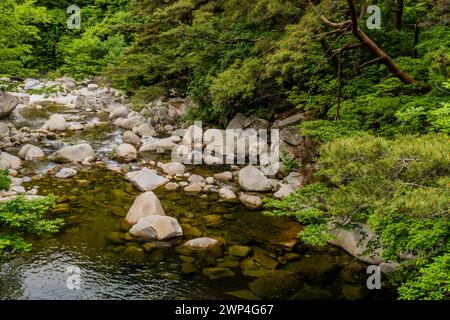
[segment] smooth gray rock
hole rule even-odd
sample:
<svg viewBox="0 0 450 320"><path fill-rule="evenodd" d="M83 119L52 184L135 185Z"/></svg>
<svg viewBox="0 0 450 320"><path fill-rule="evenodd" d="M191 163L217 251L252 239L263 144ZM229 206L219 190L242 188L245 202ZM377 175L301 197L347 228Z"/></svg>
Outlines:
<svg viewBox="0 0 450 320"><path fill-rule="evenodd" d="M6 117L10 115L17 106L21 103L20 99L10 94L4 92L0 92L0 118Z"/></svg>
<svg viewBox="0 0 450 320"><path fill-rule="evenodd" d="M143 192L150 191L154 190L163 185L167 183L169 180L165 178L160 176L153 171L147 168L143 168L142 170L135 172L131 172L127 174L127 178L133 185L138 190Z"/></svg>
<svg viewBox="0 0 450 320"><path fill-rule="evenodd" d="M272 187L271 182L261 171L252 165L248 165L239 171L239 177L238 181L240 186L243 190L248 191L263 192L271 190Z"/></svg>
<svg viewBox="0 0 450 320"><path fill-rule="evenodd" d="M75 162L89 161L95 159L95 153L92 147L86 143L72 146L66 146L52 154L49 158L52 161L60 163Z"/></svg>

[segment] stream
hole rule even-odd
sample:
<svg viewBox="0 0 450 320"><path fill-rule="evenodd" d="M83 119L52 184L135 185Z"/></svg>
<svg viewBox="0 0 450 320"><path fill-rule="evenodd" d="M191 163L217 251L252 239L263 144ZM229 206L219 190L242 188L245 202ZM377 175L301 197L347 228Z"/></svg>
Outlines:
<svg viewBox="0 0 450 320"><path fill-rule="evenodd" d="M239 203L220 202L217 193L202 195L187 195L180 191L167 191L163 186L155 190L167 215L177 218L182 226L188 225L194 231L191 235L185 232L184 240L194 238L193 233L205 237L219 237L230 246L238 245L251 247L251 255L238 259L232 259L226 255L220 259L208 259L202 267L213 267L220 264L229 266L235 276L212 280L201 273L201 268L197 273L187 274L181 270L182 258L172 247L148 251L144 256L130 257L122 254L128 246L143 247L143 243L128 238L123 225L123 219L139 193L122 175L106 167L117 163L109 158L114 147L120 144L123 131L109 124L107 114L91 113L72 113L73 109L56 106L48 106L38 110L23 110L22 114L32 128L39 128L52 113L64 114L67 118L97 124L84 130L69 132L59 140L44 140L38 144L47 155L57 150L64 144L90 143L103 165L75 166L78 172L75 177L68 179L58 179L53 176L54 169L62 167L47 160L25 163L20 175L33 178L24 184L25 189L37 188L40 195L55 194L58 198L58 205L49 217L60 217L65 219L65 225L60 232L50 238L38 239L34 237L26 238L34 245L31 252L14 256L0 262L0 299L253 299L257 298L248 287L257 279L244 270L250 265L255 273L273 269L291 271L299 275L300 280L284 298L299 299L392 299L392 293L388 289L368 290L366 286L366 265L336 247L311 248L294 243L301 226L289 219L264 216L260 211L247 209ZM188 171L205 177L228 170L226 166L187 166ZM80 268L80 289L71 290L67 285L70 267ZM139 156L139 160L170 162L170 154L149 153ZM262 298L279 298L270 296L270 290L261 289L268 294Z"/></svg>

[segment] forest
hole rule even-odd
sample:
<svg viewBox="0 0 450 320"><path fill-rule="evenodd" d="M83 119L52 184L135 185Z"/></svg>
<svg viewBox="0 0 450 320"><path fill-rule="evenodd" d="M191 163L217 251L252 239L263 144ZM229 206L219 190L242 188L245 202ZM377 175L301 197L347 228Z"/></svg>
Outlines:
<svg viewBox="0 0 450 320"><path fill-rule="evenodd" d="M355 230L369 226L373 235L364 247L364 256L377 255L382 248L381 259L396 267L387 280L397 300L449 300L450 293L450 2L446 0L239 0L1 0L0 11L0 91L13 92L27 79L48 79L52 82L67 76L78 83L93 81L99 85L115 89L126 98L133 111L141 114L160 99L183 99L194 104L176 122L188 126L199 119L209 127L222 128L229 126L237 114L274 123L296 114L302 114L302 120L294 123L292 136L301 138L303 148L298 150L288 143L281 151L283 179L293 172L307 173L307 182L283 197L263 196L261 212L265 219L295 222L303 227L297 232L300 245L313 250L322 250L335 240L337 230ZM51 196L32 203L20 196L11 202L0 204L0 253L33 250L28 243L27 233L42 236L57 234L64 224L62 219L46 219L45 211L61 208L61 203ZM11 188L7 168L0 173L0 189L7 191ZM27 94L51 95L58 91L53 87L45 86ZM272 298L250 284L251 291L258 296ZM79 20L79 25L69 28L69 24ZM184 267L196 264L184 260ZM113 149L114 157L121 151Z"/></svg>

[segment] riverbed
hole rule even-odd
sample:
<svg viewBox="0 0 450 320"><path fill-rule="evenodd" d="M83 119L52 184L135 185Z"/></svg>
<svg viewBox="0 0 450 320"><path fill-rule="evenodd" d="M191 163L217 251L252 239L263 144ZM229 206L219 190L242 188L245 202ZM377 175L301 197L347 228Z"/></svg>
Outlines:
<svg viewBox="0 0 450 320"><path fill-rule="evenodd" d="M123 221L135 198L140 194L125 178L123 174L109 169L118 163L111 159L113 148L119 144L122 131L110 124L105 114L85 113L76 115L81 120L95 125L80 131L70 132L56 140L44 140L38 144L48 155L65 144L90 143L101 162L90 166L76 165L77 175L69 179L56 179L53 171L59 166L47 160L27 163L20 173L33 179L23 184L27 189L36 188L39 195L55 194L58 198L58 205L49 217L65 218L65 225L58 234L46 239L27 238L34 245L31 252L13 256L0 262L0 299L248 299L271 298L306 299L392 299L392 293L387 289L369 291L366 286L366 265L336 247L328 246L320 249L307 247L297 242L297 235L302 229L294 220L264 216L260 210L249 210L238 202L230 203L221 201L216 193L189 195L180 190L168 191L163 186L155 190L167 215L177 218L184 229L189 229L180 242L200 236L221 239L226 247L243 246L250 248L249 254L241 257L232 257L226 253L220 258L211 258L196 264L197 272L186 272L182 267L186 259L174 249L179 243L171 247L148 250L143 242L131 238ZM255 280L280 270L295 274L297 278L288 289L281 289L274 293L263 287L259 296L250 289ZM49 106L40 110L26 111L22 113L31 125L39 128L51 113L57 112L69 117L74 114L71 109L58 106ZM188 171L205 177L224 171L226 166L187 166ZM212 280L203 273L202 268L225 266L235 275ZM137 160L170 162L170 154L147 153ZM144 255L131 256L124 254L128 247L144 248ZM79 288L70 287L73 270L79 270ZM274 280L271 275L266 283L269 287ZM136 168L136 164L131 164L130 169Z"/></svg>

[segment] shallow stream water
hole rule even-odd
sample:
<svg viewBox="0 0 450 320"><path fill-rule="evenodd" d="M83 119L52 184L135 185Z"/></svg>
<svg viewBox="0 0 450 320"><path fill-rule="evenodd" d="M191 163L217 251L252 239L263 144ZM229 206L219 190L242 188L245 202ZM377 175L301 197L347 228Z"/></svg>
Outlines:
<svg viewBox="0 0 450 320"><path fill-rule="evenodd" d="M253 298L248 286L256 278L243 275L240 266L242 259L237 261L237 265L231 268L236 275L218 280L211 280L200 272L186 276L180 270L182 262L179 255L171 248L152 251L137 259L124 256L123 251L130 246L142 247L143 243L129 239L121 241L128 236L123 227L123 220L138 193L125 179L124 175L108 170L104 166L76 167L79 173L71 179L59 180L50 174L35 175L56 165L47 161L27 163L21 175L35 176L33 180L24 184L25 188L37 187L40 195L55 194L58 198L58 204L51 217L63 217L66 224L59 233L48 239L28 238L33 245L33 251L0 262L0 299L214 299ZM267 267L298 272L301 282L287 297L298 299L388 299L393 297L388 290L369 291L366 287L366 266L339 249L330 246L319 250L292 244L302 227L290 220L264 216L261 212L248 210L239 203L227 203L219 201L217 194L208 194L206 198L199 195L186 195L181 190L169 192L162 187L154 191L160 199L166 214L177 218L183 226L187 225L200 232L202 236L223 238L228 245L243 245L252 247L252 254L246 259L258 261ZM75 144L86 140L93 146L101 160L108 164L115 163L107 157L120 142L121 131L107 123L107 117L96 114L84 114L82 119L102 124L92 128L68 134L59 141L43 141L40 145L47 154L61 147L62 143ZM70 115L70 111L59 107L23 113L24 117L39 128L53 111ZM223 167L190 166L187 171L207 176L223 171ZM71 290L66 284L71 275L68 270L75 267L80 269L80 290ZM143 157L148 160L169 161L169 155L148 154ZM211 267L218 263L229 262L225 256L225 261L208 261L202 267ZM187 235L184 240L194 237Z"/></svg>

